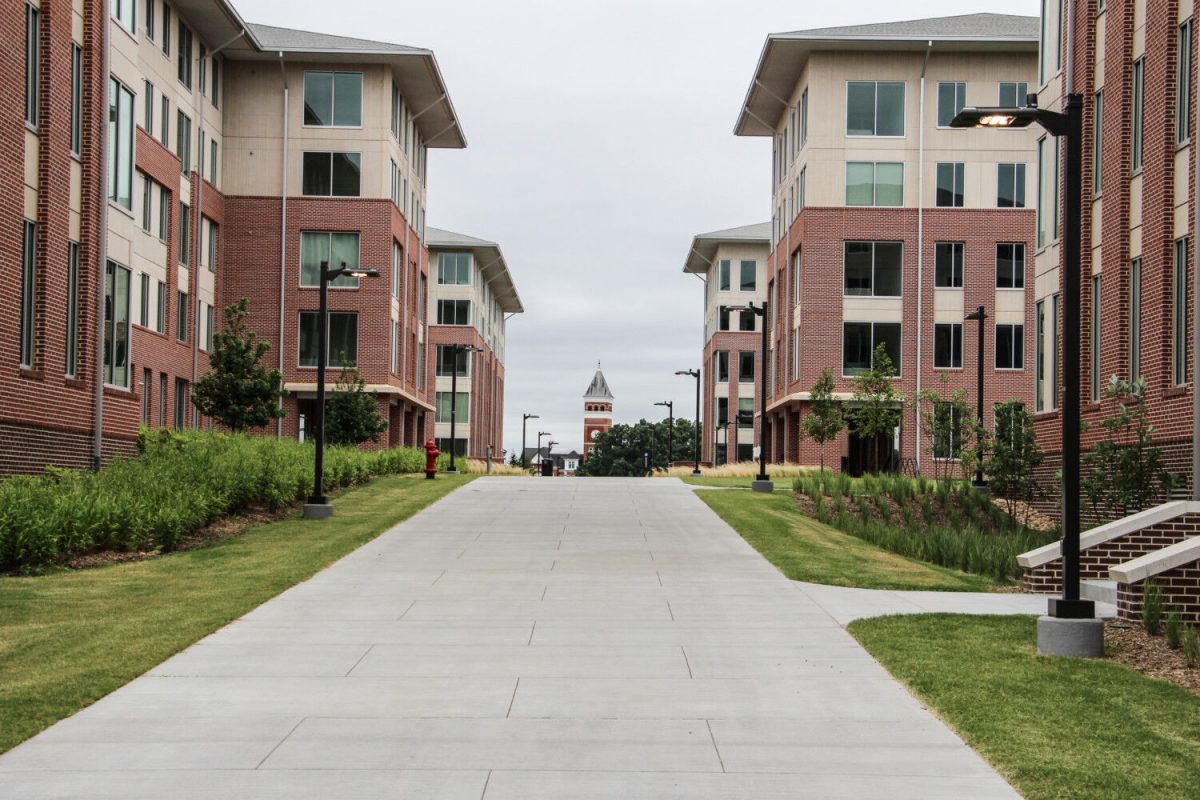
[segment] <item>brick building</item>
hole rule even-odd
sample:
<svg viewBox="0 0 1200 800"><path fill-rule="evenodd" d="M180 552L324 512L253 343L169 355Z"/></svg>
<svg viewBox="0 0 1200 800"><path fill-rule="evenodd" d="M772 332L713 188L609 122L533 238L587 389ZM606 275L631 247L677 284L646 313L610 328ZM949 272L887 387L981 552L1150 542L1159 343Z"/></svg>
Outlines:
<svg viewBox="0 0 1200 800"><path fill-rule="evenodd" d="M696 235L683 268L685 272L698 275L705 280L705 311L702 398L702 459L715 465L752 459L759 421L757 414L762 322L752 311L728 311L730 307L761 305L767 297L767 268L771 244L772 226L770 222Z"/></svg>
<svg viewBox="0 0 1200 800"><path fill-rule="evenodd" d="M121 0L39 0L21 5L0 27L4 74L16 78L0 86L9 99L0 109L0 254L0 304L0 474L36 470L48 463L85 468L114 453L132 451L139 423L180 428L206 426L190 404L191 388L205 369L221 307L244 296L251 302L250 324L273 348L269 357L284 374L288 396L276 435L302 436L315 387L317 271L322 260L379 268L381 280L340 280L330 292L331 382L344 362L355 361L390 422L387 444L417 443L432 426L432 388L426 380L428 257L424 242L425 169L428 148L466 146L432 52L416 48L247 24L225 0Z"/></svg>
<svg viewBox="0 0 1200 800"><path fill-rule="evenodd" d="M1084 106L1080 361L1082 418L1092 426L1082 435L1085 450L1102 435L1098 422L1113 414L1116 401L1102 397L1109 376L1143 376L1147 383L1147 404L1156 442L1165 452L1169 467L1195 489L1196 408L1193 382L1198 354L1194 342L1196 271L1194 266L1196 213L1195 102L1195 30L1192 4L1151 0L1111 3L1083 0L1075 3L1073 37L1057 3L1043 2L1042 44L1037 81L1040 107L1062 110L1068 59L1073 59L1072 91L1082 94ZM1044 136L1037 141L1041 160L1037 238L1035 310L1041 345L1038 361L1035 423L1038 439L1048 453L1047 470L1057 469L1061 461L1059 301L1063 277L1059 234L1065 164L1053 138Z"/></svg>
<svg viewBox="0 0 1200 800"><path fill-rule="evenodd" d="M431 261L430 340L432 347L436 413L434 437L441 452L450 452L451 394L457 369L457 400L453 405L457 419L454 442L456 455L502 462L504 365L507 318L524 310L503 255L497 243L429 227L426 241ZM475 352L463 351L456 355L452 345L466 345L476 348Z"/></svg>
<svg viewBox="0 0 1200 800"><path fill-rule="evenodd" d="M614 397L598 364L596 372L583 397L584 401L583 439L584 449L581 461L585 461L595 447L595 440L613 428L613 407Z"/></svg>
<svg viewBox="0 0 1200 800"><path fill-rule="evenodd" d="M826 367L834 371L837 397L849 400L853 376L870 367L876 346L883 344L898 370L897 389L909 399L925 388L948 394L961 387L974 402L978 330L964 317L981 305L985 310L985 423L991 426L994 404L1011 399L1033 401L1032 285L1027 286L1034 245L1035 215L1028 173L1037 153L1034 131L953 131L947 124L963 106L1016 103L1037 84L1038 18L973 13L964 16L773 34L767 39L736 126L736 135L771 137L774 145L771 247L766 290L769 308L768 403L765 438L769 460L817 463L817 447L797 435L812 387ZM873 443L845 433L834 448L853 470L862 466L871 447L880 446L916 468L929 469L929 459L954 457L953 444L930 442L914 407L908 406L894 435Z"/></svg>

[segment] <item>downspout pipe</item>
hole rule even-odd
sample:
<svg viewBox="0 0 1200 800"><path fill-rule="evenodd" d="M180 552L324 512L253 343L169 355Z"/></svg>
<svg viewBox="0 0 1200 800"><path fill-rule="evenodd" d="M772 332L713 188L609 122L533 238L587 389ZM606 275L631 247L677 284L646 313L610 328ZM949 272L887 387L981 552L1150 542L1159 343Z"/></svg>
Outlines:
<svg viewBox="0 0 1200 800"><path fill-rule="evenodd" d="M106 121L100 128L98 153L104 165L101 171L103 177L98 187L99 211L96 274L96 333L94 365L95 369L92 467L96 472L100 469L102 461L104 378L105 286L107 265L108 209L108 188L112 166L106 156L108 149L108 125ZM102 114L107 115L112 101L110 88L111 78L110 3L104 2L101 9L102 91Z"/></svg>
<svg viewBox="0 0 1200 800"><path fill-rule="evenodd" d="M277 355L278 370L282 376L285 369L285 359L286 267L288 191L289 108L289 89L283 52L279 51L278 60L282 81L282 98L283 110L281 164L281 222L279 264L279 293ZM277 438L283 438L283 416L276 420ZM278 401L280 410L282 410L283 400L282 395Z"/></svg>
<svg viewBox="0 0 1200 800"><path fill-rule="evenodd" d="M925 119L926 73L934 41L928 40L920 76L920 95L918 140L917 257L917 320L915 384L918 403L914 402L915 456L918 474L921 468L922 447L921 442L921 413L919 399L922 388L923 351L922 344L924 339L923 316L924 265L925 245L924 221L925 163Z"/></svg>
<svg viewBox="0 0 1200 800"><path fill-rule="evenodd" d="M708 345L707 324L708 296L708 279L698 273L691 273L701 281L704 287L702 291L702 344L701 353L702 371L705 363L704 351ZM694 249L691 249L693 253L709 264L711 269L713 262L706 258ZM715 415L705 414L702 419L707 420ZM707 443L707 436L702 436L701 441ZM705 400L710 391L705 387ZM715 466L715 446L714 448L713 461ZM700 416L698 407L696 416Z"/></svg>

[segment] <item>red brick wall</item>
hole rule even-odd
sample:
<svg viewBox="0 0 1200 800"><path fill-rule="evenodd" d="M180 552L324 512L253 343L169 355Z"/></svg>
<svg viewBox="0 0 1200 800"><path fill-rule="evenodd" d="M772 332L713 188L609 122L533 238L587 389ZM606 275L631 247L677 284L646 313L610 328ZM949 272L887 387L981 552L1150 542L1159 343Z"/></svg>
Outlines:
<svg viewBox="0 0 1200 800"><path fill-rule="evenodd" d="M754 352L755 373L754 392L758 392L761 386L761 332L721 331L713 333L704 351L703 380L705 388L702 403L704 410L702 448L703 460L714 463L717 443L725 444L728 438L727 458L731 461L736 461L736 448L738 443L757 443L761 419L757 400L754 407L755 418L753 430L730 425L723 430L717 430L716 387L716 376L714 353L721 351L729 351L729 370L728 393L729 405L729 421L734 421L737 413L740 388L738 377L740 352ZM732 315L732 324L736 324L736 315Z"/></svg>
<svg viewBox="0 0 1200 800"><path fill-rule="evenodd" d="M1196 560L1156 575L1152 579L1162 592L1164 603L1164 614L1173 610L1179 610L1185 623L1193 626L1200 625L1200 560ZM1132 621L1140 621L1143 606L1145 581L1117 585L1117 609L1119 617Z"/></svg>
<svg viewBox="0 0 1200 800"><path fill-rule="evenodd" d="M457 435L469 439L468 458L487 459L489 445L493 446L493 460L501 460L503 405L503 366L483 338L473 326L430 325L430 361L435 362L437 345L457 344L472 345L483 350L471 354L471 374L469 379L459 377L459 392L468 389L463 384L469 380L471 404L468 424L457 426ZM431 381L436 380L436 364L434 363Z"/></svg>

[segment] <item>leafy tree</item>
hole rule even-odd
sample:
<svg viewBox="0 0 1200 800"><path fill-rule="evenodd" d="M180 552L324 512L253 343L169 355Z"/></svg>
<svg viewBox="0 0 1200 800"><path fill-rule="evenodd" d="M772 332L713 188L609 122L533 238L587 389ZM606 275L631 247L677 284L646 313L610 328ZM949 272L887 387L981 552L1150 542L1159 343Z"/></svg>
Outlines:
<svg viewBox="0 0 1200 800"><path fill-rule="evenodd" d="M326 441L331 444L359 445L368 441L378 442L381 433L387 429L387 423L379 413L376 398L365 391L365 382L356 367L349 365L343 368L332 392L326 401L324 427Z"/></svg>
<svg viewBox="0 0 1200 800"><path fill-rule="evenodd" d="M255 333L246 327L245 320L248 314L249 300L244 298L224 309L226 321L224 330L213 333L213 349L209 357L211 370L196 383L191 401L203 415L211 417L234 432L261 427L284 415L279 401L284 396L280 371L270 369L262 363L262 358L270 348L269 342L258 341Z"/></svg>
<svg viewBox="0 0 1200 800"><path fill-rule="evenodd" d="M1032 417L1021 401L1011 400L996 406L995 434L990 454L985 467L991 489L995 495L1004 499L1011 519L1016 520L1016 501L1022 501L1028 504L1044 495L1044 487L1034 475L1044 458L1033 431ZM1027 525L1028 519L1022 519L1021 523Z"/></svg>
<svg viewBox="0 0 1200 800"><path fill-rule="evenodd" d="M694 458L695 425L687 419L675 419L672 434L669 421L651 422L643 419L634 425L618 424L597 439L593 450L577 471L579 476L617 476L636 477L646 474L644 454L649 453L650 471L665 470L672 461L688 461ZM668 453L668 442L672 449Z"/></svg>
<svg viewBox="0 0 1200 800"><path fill-rule="evenodd" d="M1116 413L1099 424L1106 434L1083 458L1082 488L1098 518L1109 518L1117 514L1124 516L1146 508L1153 501L1167 495L1176 484L1177 477L1165 469L1161 449L1153 445L1154 428L1147 419L1145 403L1146 382L1141 376L1130 382L1113 375L1106 388L1104 397L1117 400Z"/></svg>
<svg viewBox="0 0 1200 800"><path fill-rule="evenodd" d="M928 442L927 453L931 456L935 479L947 483L957 474L964 479L974 473L981 456L980 442L987 442L987 436L982 435L973 407L968 401L966 391L961 389L951 391L948 398L936 389L924 389L917 395L916 402L921 419L922 427ZM943 389L949 381L942 375Z"/></svg>
<svg viewBox="0 0 1200 800"><path fill-rule="evenodd" d="M820 453L820 469L824 470L825 443L835 440L846 425L846 419L840 402L833 398L834 380L831 370L826 368L810 392L810 409L801 422L800 435L801 440L806 436L819 445Z"/></svg>
<svg viewBox="0 0 1200 800"><path fill-rule="evenodd" d="M881 450L886 438L891 436L900 422L904 403L904 396L895 390L893 379L897 373L883 343L875 349L871 367L854 378L853 406L845 412L851 430L860 437L871 442L871 472L880 472Z"/></svg>

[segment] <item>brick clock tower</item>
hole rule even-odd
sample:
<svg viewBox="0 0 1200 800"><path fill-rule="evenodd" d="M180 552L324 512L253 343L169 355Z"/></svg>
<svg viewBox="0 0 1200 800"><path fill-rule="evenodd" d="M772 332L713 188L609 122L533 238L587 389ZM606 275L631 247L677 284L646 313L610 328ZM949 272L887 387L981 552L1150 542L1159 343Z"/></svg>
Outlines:
<svg viewBox="0 0 1200 800"><path fill-rule="evenodd" d="M585 461L594 449L596 440L613 427L613 397L606 380L599 366L584 396L584 429L583 460Z"/></svg>

